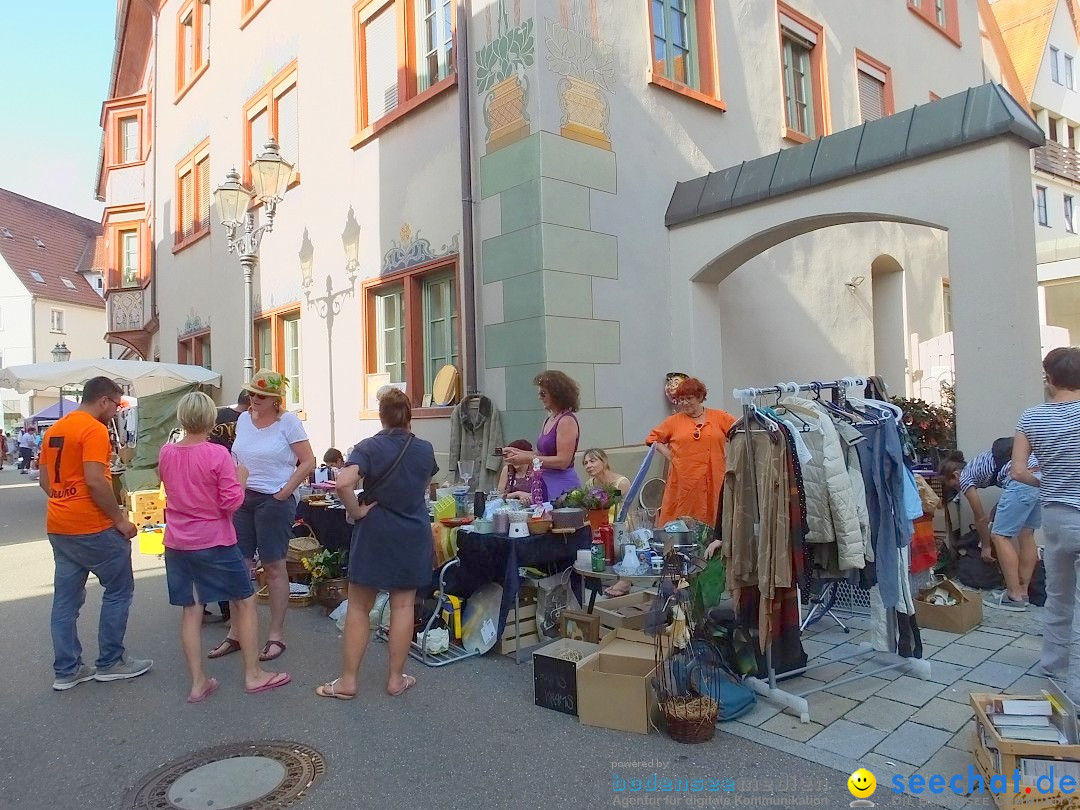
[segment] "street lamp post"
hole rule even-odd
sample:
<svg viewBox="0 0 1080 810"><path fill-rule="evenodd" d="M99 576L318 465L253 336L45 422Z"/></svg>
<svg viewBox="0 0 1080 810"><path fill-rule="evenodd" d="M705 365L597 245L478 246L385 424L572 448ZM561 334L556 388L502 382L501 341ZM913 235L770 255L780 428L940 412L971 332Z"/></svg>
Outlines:
<svg viewBox="0 0 1080 810"><path fill-rule="evenodd" d="M72 355L65 342L56 344L51 352L53 362L65 362L69 360ZM59 416L63 418L64 412L64 387L61 385L59 389Z"/></svg>
<svg viewBox="0 0 1080 810"><path fill-rule="evenodd" d="M222 225L226 228L229 252L237 253L243 270L245 287L244 374L245 382L249 382L254 374L253 274L262 237L272 230L277 206L285 194L293 173L293 165L282 158L276 141L271 137L265 145L263 153L250 163L253 189L249 189L240 182L240 176L235 167L227 173L226 181L214 191L214 195ZM266 223L256 228L254 212L249 210L253 198L263 203Z"/></svg>

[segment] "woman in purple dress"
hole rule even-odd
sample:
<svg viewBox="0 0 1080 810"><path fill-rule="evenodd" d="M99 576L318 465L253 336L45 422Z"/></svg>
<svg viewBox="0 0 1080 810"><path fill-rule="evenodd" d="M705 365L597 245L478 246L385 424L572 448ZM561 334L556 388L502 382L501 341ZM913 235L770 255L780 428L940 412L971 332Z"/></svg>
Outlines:
<svg viewBox="0 0 1080 810"><path fill-rule="evenodd" d="M536 451L527 451L510 447L504 448L504 457L510 465L532 464L534 457L541 460L541 474L546 490L546 499L553 502L564 493L581 485L580 479L574 467L574 461L580 438L580 430L575 414L579 409L579 388L576 382L563 372L554 370L546 370L535 377L533 382L538 388L538 397L549 415L536 442Z"/></svg>

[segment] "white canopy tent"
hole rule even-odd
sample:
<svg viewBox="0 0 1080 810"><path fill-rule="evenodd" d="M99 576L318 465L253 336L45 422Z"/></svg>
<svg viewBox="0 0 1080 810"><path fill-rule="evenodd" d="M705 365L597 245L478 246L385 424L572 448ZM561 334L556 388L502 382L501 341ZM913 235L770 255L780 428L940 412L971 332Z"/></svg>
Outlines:
<svg viewBox="0 0 1080 810"><path fill-rule="evenodd" d="M104 376L131 387L131 393L137 397L160 393L193 383L221 387L221 375L201 366L154 362L111 359L92 359L22 365L0 369L0 388L11 388L23 393L36 390L77 386L94 377Z"/></svg>

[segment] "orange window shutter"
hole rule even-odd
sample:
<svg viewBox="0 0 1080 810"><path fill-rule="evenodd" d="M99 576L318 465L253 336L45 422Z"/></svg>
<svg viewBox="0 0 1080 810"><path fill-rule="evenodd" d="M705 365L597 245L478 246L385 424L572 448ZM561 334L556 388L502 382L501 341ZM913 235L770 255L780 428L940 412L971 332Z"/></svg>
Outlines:
<svg viewBox="0 0 1080 810"><path fill-rule="evenodd" d="M188 171L181 179L180 219L181 233L184 238L191 236L194 231L194 199L195 187L193 171Z"/></svg>
<svg viewBox="0 0 1080 810"><path fill-rule="evenodd" d="M196 165L197 181L197 190L198 230L208 229L210 224L210 157L205 157Z"/></svg>

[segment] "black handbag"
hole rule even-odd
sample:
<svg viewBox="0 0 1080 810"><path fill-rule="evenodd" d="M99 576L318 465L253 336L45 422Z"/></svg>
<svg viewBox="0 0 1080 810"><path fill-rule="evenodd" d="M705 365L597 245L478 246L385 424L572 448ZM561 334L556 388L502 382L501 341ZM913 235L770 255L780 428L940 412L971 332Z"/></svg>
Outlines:
<svg viewBox="0 0 1080 810"><path fill-rule="evenodd" d="M415 437L411 433L402 448L390 466L370 484L365 481L365 485L359 499L360 503L365 505L371 503L375 500L371 494L379 485L383 484L396 469L399 465Z"/></svg>

